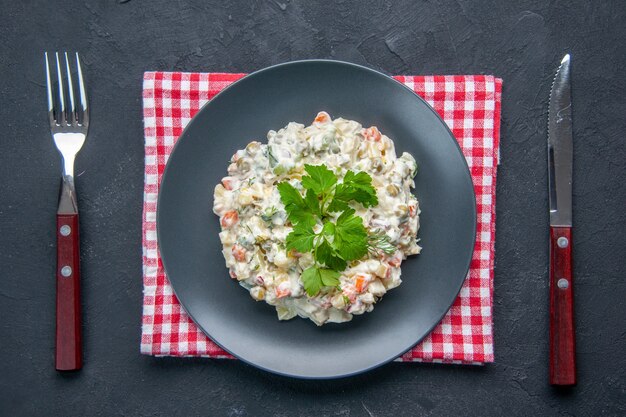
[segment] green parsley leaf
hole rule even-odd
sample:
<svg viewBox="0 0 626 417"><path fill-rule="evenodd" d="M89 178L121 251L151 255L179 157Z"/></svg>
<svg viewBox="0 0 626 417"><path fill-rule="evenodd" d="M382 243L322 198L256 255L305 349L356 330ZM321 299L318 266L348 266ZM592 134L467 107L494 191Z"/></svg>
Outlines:
<svg viewBox="0 0 626 417"><path fill-rule="evenodd" d="M324 224L322 230L322 234L329 236L333 236L335 232L335 226L332 222L328 222Z"/></svg>
<svg viewBox="0 0 626 417"><path fill-rule="evenodd" d="M340 212L349 209L350 207L347 202L351 200L349 199L343 199L342 197L338 197L337 194L337 190L335 196L331 202L328 206L327 211L330 212ZM338 189L340 185L339 184Z"/></svg>
<svg viewBox="0 0 626 417"><path fill-rule="evenodd" d="M372 180L371 176L364 172L355 173L349 170L344 177L343 182L337 185L333 199L329 206L328 211L336 212L345 210L349 207L347 203L353 200L361 204L365 207L372 207L378 205L378 200L375 189L372 185Z"/></svg>
<svg viewBox="0 0 626 417"><path fill-rule="evenodd" d="M347 262L339 256L330 244L324 239L322 243L318 246L314 252L315 259L318 263L323 264L327 267L339 271L343 271L347 266Z"/></svg>
<svg viewBox="0 0 626 417"><path fill-rule="evenodd" d="M282 182L277 184L277 188L281 197L281 200L287 209L288 206L293 206L293 209L298 208L302 209L306 207L303 199L299 191L295 189L292 185L287 182Z"/></svg>
<svg viewBox="0 0 626 417"><path fill-rule="evenodd" d="M333 287L339 285L339 278L341 274L337 271L329 269L318 269L318 273L320 274L321 280L324 286Z"/></svg>
<svg viewBox="0 0 626 417"><path fill-rule="evenodd" d="M294 226L293 230L286 238L286 245L287 249L292 249L302 253L310 252L312 249L313 251L315 234L311 226L302 223Z"/></svg>
<svg viewBox="0 0 626 417"><path fill-rule="evenodd" d="M349 261L360 259L367 254L368 250L380 250L386 253L394 249L386 235L369 235L363 224L363 219L355 214L355 210L348 205L353 201L361 204L365 207L378 205L376 191L372 185L372 179L367 173L348 171L344 177L343 182L338 184L336 175L324 165L314 166L305 164L306 175L302 177L302 186L306 191L305 196L290 184L286 182L279 183L277 187L289 220L294 228L288 235L286 241L286 249L304 253L312 251L315 261L315 265L303 271L301 277L305 290L309 296L315 296L325 286L339 286L340 272L346 268ZM342 212L335 222L328 212ZM322 227L317 234L312 227L321 222ZM265 217L270 218L272 214L270 210Z"/></svg>
<svg viewBox="0 0 626 417"><path fill-rule="evenodd" d="M322 285L321 278L318 273L318 269L314 266L304 270L301 275L302 282L305 290L309 296L314 296L319 293Z"/></svg>
<svg viewBox="0 0 626 417"><path fill-rule="evenodd" d="M312 213L318 216L321 216L321 212L320 207L319 200L315 192L309 189L308 191L307 189L306 195L304 200L306 205L310 210Z"/></svg>
<svg viewBox="0 0 626 417"><path fill-rule="evenodd" d="M295 189L292 185L286 182L282 182L277 185L277 187L289 219L294 225L302 223L311 227L317 223L309 207L302 197L299 191Z"/></svg>
<svg viewBox="0 0 626 417"><path fill-rule="evenodd" d="M303 211L293 211L289 217L289 220L294 224L304 224L312 227L317 223L312 213Z"/></svg>
<svg viewBox="0 0 626 417"><path fill-rule="evenodd" d="M323 286L337 286L339 282L340 273L336 271L324 268L310 267L303 271L301 277L305 290L309 296L313 296L317 295Z"/></svg>
<svg viewBox="0 0 626 417"><path fill-rule="evenodd" d="M378 200L375 189L372 185L372 179L370 175L364 172L360 172L356 174L349 170L346 174L342 183L344 189L351 190L352 198L356 201L360 203L365 207L372 207L378 205Z"/></svg>
<svg viewBox="0 0 626 417"><path fill-rule="evenodd" d="M309 176L302 176L302 186L307 189L311 190L318 195L327 194L337 182L337 178L333 172L324 165L315 166L306 164L305 169Z"/></svg>
<svg viewBox="0 0 626 417"><path fill-rule="evenodd" d="M363 221L361 217L355 215L354 209L348 209L341 214L337 220L335 230L335 234L333 246L339 255L346 261L355 260L364 256L368 251L368 240L367 231L363 225Z"/></svg>

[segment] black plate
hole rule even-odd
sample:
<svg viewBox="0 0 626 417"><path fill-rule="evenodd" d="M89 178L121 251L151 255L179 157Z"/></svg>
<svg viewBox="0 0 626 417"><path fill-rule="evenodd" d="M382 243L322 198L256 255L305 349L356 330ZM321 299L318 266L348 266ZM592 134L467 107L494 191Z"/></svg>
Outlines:
<svg viewBox="0 0 626 417"><path fill-rule="evenodd" d="M389 77L370 69L344 62L316 60L285 63L256 72L230 86L203 107L186 128L169 158L162 181L158 202L157 227L161 258L177 297L191 317L207 335L226 350L247 363L275 373L302 378L331 378L347 376L372 369L396 358L424 338L440 320L454 301L468 272L475 240L476 212L474 191L467 164L450 130L430 106L410 90ZM234 152L253 140L266 141L266 132L280 129L292 120L308 125L320 110L328 111L332 116L360 121L364 126L375 125L395 141L397 154L409 151L418 161L419 172L416 178L416 192L422 210L419 237L424 248L421 255L411 257L402 264L402 285L388 293L372 313L358 316L348 323L317 326L310 321L298 318L286 322L278 321L274 307L252 300L248 293L229 277L221 251L218 219L212 212L214 186L225 176L228 161Z"/></svg>

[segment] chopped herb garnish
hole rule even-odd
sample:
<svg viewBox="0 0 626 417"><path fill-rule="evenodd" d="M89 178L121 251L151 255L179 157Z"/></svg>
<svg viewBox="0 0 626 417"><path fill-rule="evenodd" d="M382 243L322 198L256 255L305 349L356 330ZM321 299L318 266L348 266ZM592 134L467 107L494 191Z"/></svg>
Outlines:
<svg viewBox="0 0 626 417"><path fill-rule="evenodd" d="M315 265L303 271L302 278L305 290L309 296L315 296L324 287L334 287L339 285L339 277L350 261L357 260L366 255L372 246L371 242L382 241L382 237L371 238L363 224L363 219L355 214L355 210L348 205L352 202L359 203L365 207L372 207L378 204L376 191L372 185L372 178L366 173L348 171L340 184L336 175L324 165L314 166L305 164L305 170L308 175L302 177L302 185L306 191L305 197L289 183L281 182L277 186L289 220L293 225L293 231L286 237L286 250L295 250L302 253L313 252ZM340 212L338 218L334 222L332 212ZM316 233L313 228L321 224L321 230ZM387 239L386 244L391 245Z"/></svg>
<svg viewBox="0 0 626 417"><path fill-rule="evenodd" d="M260 216L263 221L267 222L271 222L273 217L277 212L278 211L276 207L272 206L265 209L265 210Z"/></svg>
<svg viewBox="0 0 626 417"><path fill-rule="evenodd" d="M392 244L388 235L381 231L376 232L372 233L368 236L368 251L373 252L381 251L386 254L389 255L393 254L396 250L396 247Z"/></svg>
<svg viewBox="0 0 626 417"><path fill-rule="evenodd" d="M266 155L269 161L270 167L273 168L278 164L278 160L275 156L272 151L272 147L270 146L267 147Z"/></svg>

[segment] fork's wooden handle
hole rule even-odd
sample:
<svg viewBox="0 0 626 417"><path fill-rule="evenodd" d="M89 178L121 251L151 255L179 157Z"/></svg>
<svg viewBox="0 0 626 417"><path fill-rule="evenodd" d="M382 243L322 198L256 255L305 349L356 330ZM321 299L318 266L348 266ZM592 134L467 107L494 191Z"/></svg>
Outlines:
<svg viewBox="0 0 626 417"><path fill-rule="evenodd" d="M575 338L573 308L572 243L571 227L551 227L550 240L550 384L555 385L576 385L575 349Z"/></svg>
<svg viewBox="0 0 626 417"><path fill-rule="evenodd" d="M57 214L57 266L56 279L57 287L56 310L56 369L60 371L77 370L82 367L80 288L79 250L79 227L78 214Z"/></svg>

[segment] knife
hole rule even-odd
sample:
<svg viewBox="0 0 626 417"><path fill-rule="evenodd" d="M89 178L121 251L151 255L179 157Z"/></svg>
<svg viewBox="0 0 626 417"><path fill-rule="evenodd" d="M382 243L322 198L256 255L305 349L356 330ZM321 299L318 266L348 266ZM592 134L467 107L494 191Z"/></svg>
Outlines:
<svg viewBox="0 0 626 417"><path fill-rule="evenodd" d="M548 175L550 222L550 267L549 271L550 291L550 385L576 385L575 336L573 310L572 241L572 181L573 149L570 76L570 58L569 54L563 58L555 76L550 95L548 122Z"/></svg>

